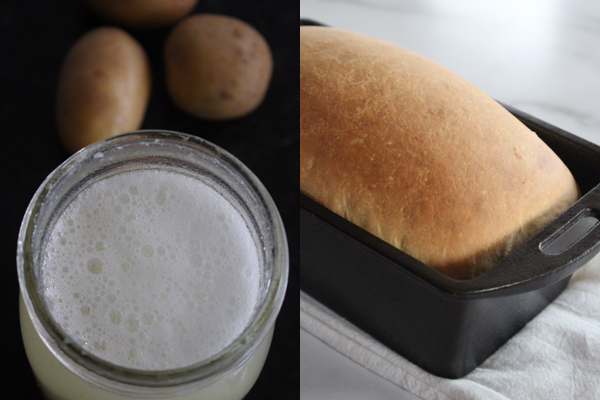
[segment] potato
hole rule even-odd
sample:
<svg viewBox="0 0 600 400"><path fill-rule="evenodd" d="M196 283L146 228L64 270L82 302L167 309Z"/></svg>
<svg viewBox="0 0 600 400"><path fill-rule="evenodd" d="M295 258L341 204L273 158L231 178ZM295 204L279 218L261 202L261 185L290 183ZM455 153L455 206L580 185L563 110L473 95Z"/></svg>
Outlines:
<svg viewBox="0 0 600 400"><path fill-rule="evenodd" d="M100 27L89 32L80 38L69 51L61 69L58 82L56 105L56 116L59 135L65 147L72 152L96 141L128 131L139 129L144 117L150 93L151 79L148 59L143 49L134 38L120 28L108 27Z"/></svg>
<svg viewBox="0 0 600 400"><path fill-rule="evenodd" d="M246 23L237 19L225 16L210 14L197 14L183 20L176 25L166 40L164 51L167 90L173 102L183 110L198 117L217 120L235 118L245 115L257 108L264 98L270 81L273 67L272 55L267 43L260 33Z"/></svg>
<svg viewBox="0 0 600 400"><path fill-rule="evenodd" d="M87 0L88 6L97 14L102 18L115 24L129 28L142 29L146 29L155 28L172 24L190 12L196 4L198 0Z"/></svg>

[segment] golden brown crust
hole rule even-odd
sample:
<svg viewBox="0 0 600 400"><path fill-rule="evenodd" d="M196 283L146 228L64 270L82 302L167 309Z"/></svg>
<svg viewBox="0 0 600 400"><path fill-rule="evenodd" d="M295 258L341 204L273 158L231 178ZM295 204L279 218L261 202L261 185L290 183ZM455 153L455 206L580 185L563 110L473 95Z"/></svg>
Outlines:
<svg viewBox="0 0 600 400"><path fill-rule="evenodd" d="M467 279L475 276L500 259L571 205L579 197L579 190L568 168L539 138L490 97L451 71L417 54L390 43L364 35L334 28L301 27L301 138L300 161L301 191L340 215L448 276L458 279Z"/></svg>

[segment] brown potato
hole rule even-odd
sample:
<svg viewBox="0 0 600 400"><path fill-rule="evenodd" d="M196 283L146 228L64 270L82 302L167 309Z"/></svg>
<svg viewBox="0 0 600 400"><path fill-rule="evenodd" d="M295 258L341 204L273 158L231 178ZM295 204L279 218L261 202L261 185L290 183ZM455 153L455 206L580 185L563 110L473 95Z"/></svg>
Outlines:
<svg viewBox="0 0 600 400"><path fill-rule="evenodd" d="M257 108L264 98L270 81L273 65L271 52L267 43L260 33L246 23L237 19L220 15L202 14L189 17L178 23L169 35L165 44L165 64L167 89L174 103L186 112L196 116L208 119L228 119L243 116Z"/></svg>
<svg viewBox="0 0 600 400"><path fill-rule="evenodd" d="M65 147L72 152L96 141L128 131L138 129L142 123L150 93L151 80L149 62L143 49L134 38L120 28L102 27L93 30L81 37L70 50L66 57L59 76L56 105L56 113L58 132Z"/></svg>
<svg viewBox="0 0 600 400"><path fill-rule="evenodd" d="M198 0L87 0L88 6L97 14L102 18L121 26L139 29L146 29L155 28L172 24L190 12L196 4Z"/></svg>

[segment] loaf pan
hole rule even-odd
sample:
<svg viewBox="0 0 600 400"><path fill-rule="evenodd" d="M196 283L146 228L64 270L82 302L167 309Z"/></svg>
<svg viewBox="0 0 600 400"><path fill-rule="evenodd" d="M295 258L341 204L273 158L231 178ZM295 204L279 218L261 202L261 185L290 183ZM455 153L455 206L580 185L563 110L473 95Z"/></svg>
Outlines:
<svg viewBox="0 0 600 400"><path fill-rule="evenodd" d="M502 105L533 131L559 156L572 172L582 192L582 197L555 220L484 273L471 280L459 281L447 277L346 220L305 196L301 195L300 226L301 289L391 349L432 374L447 378L461 378L478 366L514 335L562 292L569 282L571 275L600 251L600 147L511 107ZM315 21L301 20L301 24L319 25Z"/></svg>

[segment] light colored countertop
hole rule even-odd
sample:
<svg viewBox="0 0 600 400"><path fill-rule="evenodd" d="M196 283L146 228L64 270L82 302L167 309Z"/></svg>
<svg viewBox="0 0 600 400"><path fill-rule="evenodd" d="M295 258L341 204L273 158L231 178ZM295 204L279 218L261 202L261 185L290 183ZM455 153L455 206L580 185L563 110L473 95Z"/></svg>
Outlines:
<svg viewBox="0 0 600 400"><path fill-rule="evenodd" d="M329 25L372 35L393 42L423 55L447 67L473 83L494 98L594 143L600 144L600 3L589 0L495 0L482 2L473 0L300 0L300 16ZM306 332L301 332L301 396L303 400L322 399L416 399L414 396L348 360Z"/></svg>

